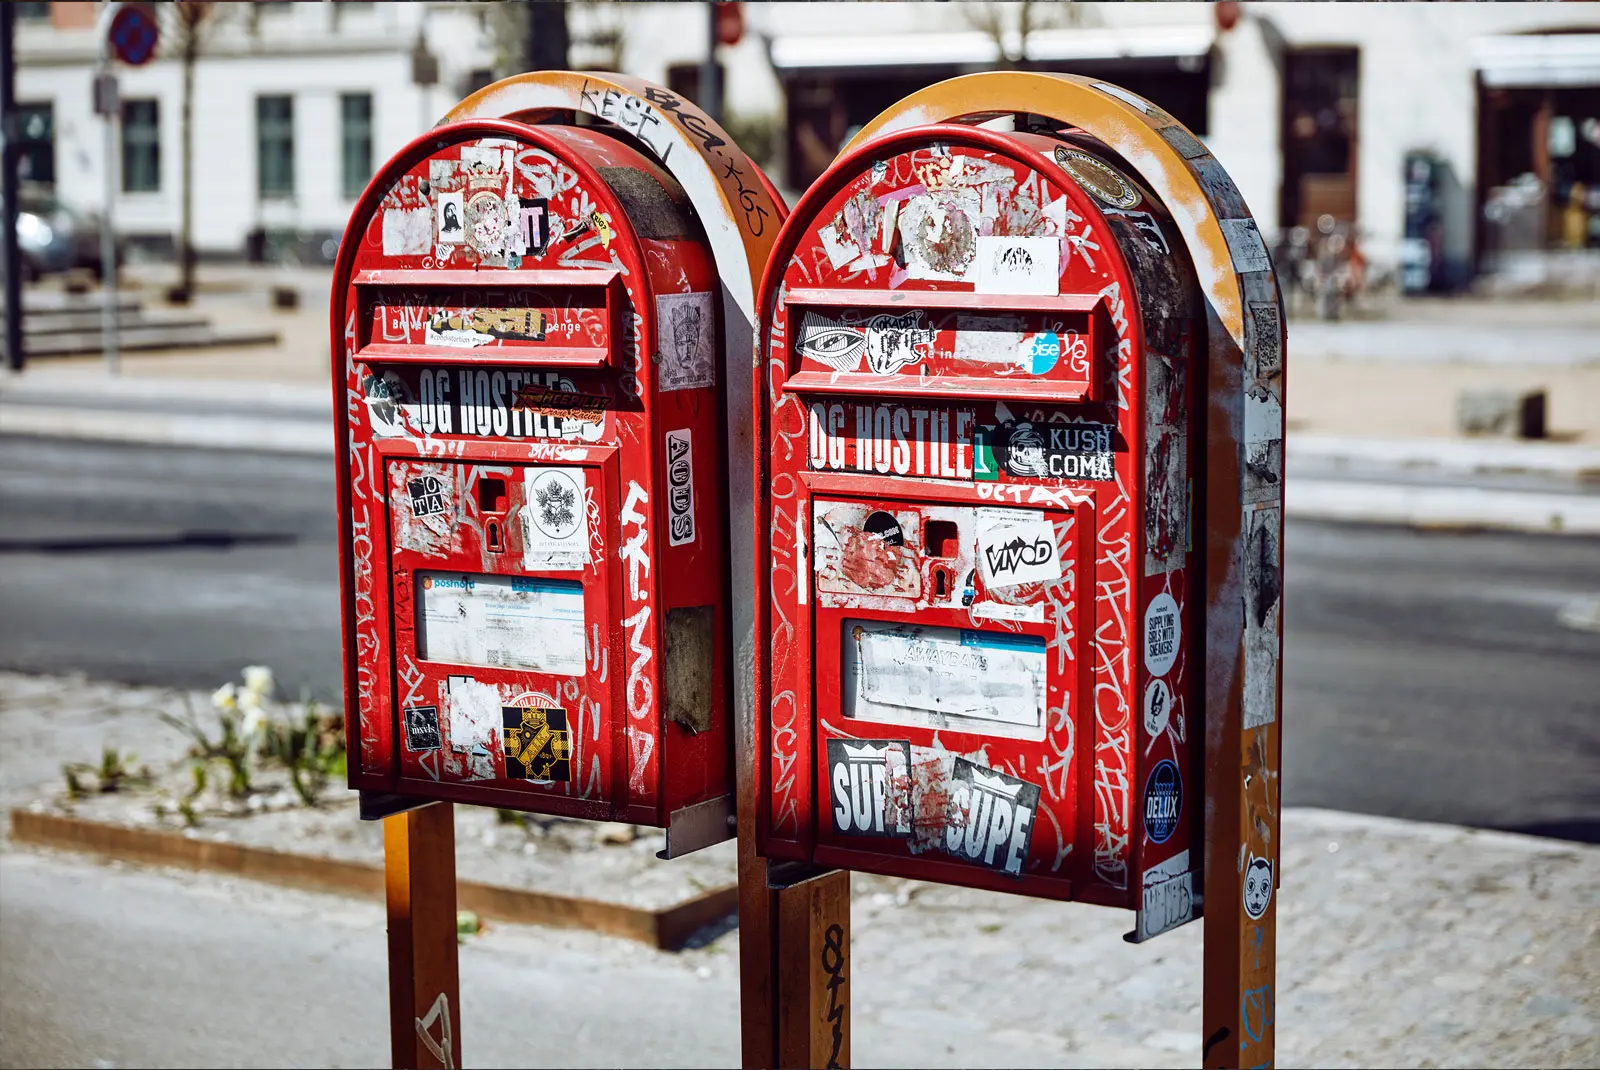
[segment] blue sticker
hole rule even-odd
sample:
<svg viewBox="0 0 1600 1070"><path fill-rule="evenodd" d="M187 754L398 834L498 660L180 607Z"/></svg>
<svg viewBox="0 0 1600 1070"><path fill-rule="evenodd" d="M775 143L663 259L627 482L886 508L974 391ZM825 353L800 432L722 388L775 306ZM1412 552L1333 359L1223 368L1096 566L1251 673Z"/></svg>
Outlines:
<svg viewBox="0 0 1600 1070"><path fill-rule="evenodd" d="M1029 371L1036 375L1046 374L1054 368L1060 358L1062 346L1060 339L1055 332L1043 332L1035 337L1030 356Z"/></svg>
<svg viewBox="0 0 1600 1070"><path fill-rule="evenodd" d="M1182 790L1181 777L1177 766L1171 759L1162 759L1152 768L1144 788L1144 821L1146 834L1150 841L1157 844L1166 842L1176 829L1182 803Z"/></svg>

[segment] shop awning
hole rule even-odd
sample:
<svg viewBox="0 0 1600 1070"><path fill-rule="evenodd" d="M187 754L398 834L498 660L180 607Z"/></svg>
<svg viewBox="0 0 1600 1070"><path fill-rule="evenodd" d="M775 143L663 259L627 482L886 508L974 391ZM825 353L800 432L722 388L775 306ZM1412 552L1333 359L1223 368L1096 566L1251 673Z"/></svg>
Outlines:
<svg viewBox="0 0 1600 1070"><path fill-rule="evenodd" d="M1600 86L1600 34L1539 34L1493 36L1474 38L1469 45L1474 67L1480 72L1484 84L1493 87L1541 87Z"/></svg>
<svg viewBox="0 0 1600 1070"><path fill-rule="evenodd" d="M870 35L780 36L772 39L771 57L774 67L781 71L866 67L987 66L1001 61L1000 47L991 35L975 31ZM1166 27L1069 29L1036 31L1027 37L1026 59L1036 61L1197 60L1208 54L1216 32L1208 25L1179 25ZM1021 37L1013 32L1004 40L1006 54L1021 54Z"/></svg>

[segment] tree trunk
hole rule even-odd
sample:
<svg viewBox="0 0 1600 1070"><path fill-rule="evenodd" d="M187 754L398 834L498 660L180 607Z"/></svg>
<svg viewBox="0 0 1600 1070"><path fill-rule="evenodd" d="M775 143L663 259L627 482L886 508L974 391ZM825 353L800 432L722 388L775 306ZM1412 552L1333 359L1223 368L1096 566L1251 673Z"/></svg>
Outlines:
<svg viewBox="0 0 1600 1070"><path fill-rule="evenodd" d="M526 69L530 71L547 70L562 70L567 68L570 39L566 16L566 4L551 0L532 0L528 5L528 37L526 45Z"/></svg>

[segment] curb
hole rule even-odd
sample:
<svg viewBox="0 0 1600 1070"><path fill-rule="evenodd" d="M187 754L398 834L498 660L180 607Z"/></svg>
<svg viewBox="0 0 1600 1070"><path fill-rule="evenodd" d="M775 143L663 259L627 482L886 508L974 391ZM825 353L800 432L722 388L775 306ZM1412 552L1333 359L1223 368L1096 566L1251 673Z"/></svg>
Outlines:
<svg viewBox="0 0 1600 1070"><path fill-rule="evenodd" d="M1520 492L1474 488L1294 479L1285 482L1285 515L1295 518L1461 530L1494 530L1541 534L1600 535L1600 496Z"/></svg>
<svg viewBox="0 0 1600 1070"><path fill-rule="evenodd" d="M1582 482L1600 481L1600 448L1530 441L1405 438L1373 438L1290 432L1284 441L1288 463L1319 462L1338 466L1361 465L1413 469L1421 468L1468 474L1533 474Z"/></svg>
<svg viewBox="0 0 1600 1070"><path fill-rule="evenodd" d="M104 441L333 457L334 433L331 418L320 421L159 413L154 412L0 403L0 433L80 440Z"/></svg>
<svg viewBox="0 0 1600 1070"><path fill-rule="evenodd" d="M121 861L218 873L309 890L377 898L385 894L385 870L371 865L183 836L177 833L140 829L15 808L9 813L12 842L94 855ZM679 950L697 930L737 912L738 885L724 886L661 910L457 880L457 907L504 922L583 930L634 940L659 950Z"/></svg>

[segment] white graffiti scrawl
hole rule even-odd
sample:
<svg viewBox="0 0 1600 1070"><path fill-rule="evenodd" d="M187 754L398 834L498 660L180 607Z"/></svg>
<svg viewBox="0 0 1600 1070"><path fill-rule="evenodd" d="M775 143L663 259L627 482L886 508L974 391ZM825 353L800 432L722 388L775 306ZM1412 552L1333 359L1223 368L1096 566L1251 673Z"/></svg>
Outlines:
<svg viewBox="0 0 1600 1070"><path fill-rule="evenodd" d="M627 604L632 612L622 623L628 637L629 658L625 693L629 719L627 727L630 761L629 791L637 796L645 793L645 773L653 752L654 738L649 729L653 711L653 684L646 670L653 655L649 629L651 607L647 600L648 592L641 583L641 572L648 578L651 568L648 544L647 513L637 508L648 504L648 495L637 482L631 482L620 518L623 530L623 545L618 555L628 565Z"/></svg>

